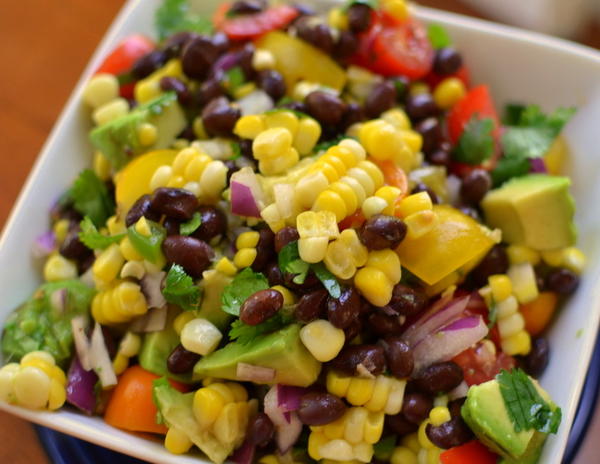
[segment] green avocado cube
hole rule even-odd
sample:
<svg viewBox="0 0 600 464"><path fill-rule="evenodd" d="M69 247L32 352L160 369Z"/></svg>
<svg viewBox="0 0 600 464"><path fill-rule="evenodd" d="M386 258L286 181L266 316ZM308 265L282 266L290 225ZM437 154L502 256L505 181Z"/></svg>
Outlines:
<svg viewBox="0 0 600 464"><path fill-rule="evenodd" d="M274 333L258 337L252 342L246 345L235 342L230 343L223 348L201 359L194 367L193 379L198 380L209 377L233 380L237 380L237 363L244 363L274 369L276 373L273 383L280 383L293 386L308 387L316 381L321 369L321 365L308 351L301 342L299 334L301 327L297 324L292 324Z"/></svg>
<svg viewBox="0 0 600 464"><path fill-rule="evenodd" d="M491 227L501 229L503 240L510 244L527 246L540 251L558 249L574 245L576 238L576 230L573 220L575 208L574 200L569 192L570 180L566 177L554 176L543 174L531 174L526 176L515 178L500 187L489 192L484 198L481 203L487 224Z"/></svg>

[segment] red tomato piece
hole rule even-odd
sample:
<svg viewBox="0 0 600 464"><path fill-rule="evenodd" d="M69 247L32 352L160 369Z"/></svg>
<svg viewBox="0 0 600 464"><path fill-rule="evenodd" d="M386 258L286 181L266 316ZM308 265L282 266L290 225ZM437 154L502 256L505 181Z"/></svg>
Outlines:
<svg viewBox="0 0 600 464"><path fill-rule="evenodd" d="M452 144L456 144L463 132L465 127L472 117L477 115L481 118L491 118L494 123L494 136L498 139L500 126L497 113L487 85L480 85L473 88L459 101L454 105L448 114L446 122L450 139Z"/></svg>
<svg viewBox="0 0 600 464"><path fill-rule="evenodd" d="M244 40L253 39L268 32L285 27L299 15L298 9L288 5L280 5L271 7L266 10L259 13L247 14L228 18L227 13L231 7L231 3L225 3L218 8L213 18L215 26L233 40Z"/></svg>
<svg viewBox="0 0 600 464"><path fill-rule="evenodd" d="M359 208L356 212L342 220L338 225L339 230L342 231L346 229L353 228L359 228L366 220L361 210Z"/></svg>
<svg viewBox="0 0 600 464"><path fill-rule="evenodd" d="M466 350L453 358L453 361L460 366L463 370L465 381L469 386L483 383L493 379L502 370L512 370L516 365L514 358L502 352L494 352L490 350L488 344L480 342L473 347Z"/></svg>
<svg viewBox="0 0 600 464"><path fill-rule="evenodd" d="M440 459L443 464L495 464L498 460L498 456L491 451L476 439L461 446L455 447L441 453Z"/></svg>
<svg viewBox="0 0 600 464"><path fill-rule="evenodd" d="M106 58L99 68L97 69L96 73L107 73L117 75L128 72L131 68L136 60L154 50L155 46L154 42L148 38L142 35L132 35L123 40Z"/></svg>
<svg viewBox="0 0 600 464"><path fill-rule="evenodd" d="M399 22L384 14L373 16L371 28L360 36L358 52L350 61L385 76L403 75L411 79L417 79L421 78L429 73L433 64L434 52L427 35L426 29L416 18L410 18L405 21Z"/></svg>

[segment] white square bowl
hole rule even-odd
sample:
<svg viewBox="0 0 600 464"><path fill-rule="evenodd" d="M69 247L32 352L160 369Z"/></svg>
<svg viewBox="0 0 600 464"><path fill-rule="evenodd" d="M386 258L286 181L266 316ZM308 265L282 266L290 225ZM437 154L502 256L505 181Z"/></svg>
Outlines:
<svg viewBox="0 0 600 464"><path fill-rule="evenodd" d="M548 334L552 350L551 362L541 382L563 410L563 423L557 435L549 438L541 461L545 464L557 464L561 462L595 340L600 314L600 215L596 206L600 198L600 129L600 53L556 39L482 21L420 7L416 13L423 21L439 23L447 28L471 69L474 82L489 83L499 108L507 102L537 103L547 110L562 106L579 106L579 112L565 132L573 151L568 173L573 179L573 191L578 207L576 219L580 231L579 244L589 258L589 264L577 293L560 312ZM0 321L5 320L9 313L31 294L40 282L40 265L31 256L30 247L36 236L48 228L48 208L70 184L80 170L90 164L92 149L88 142L89 116L79 103L83 84L118 41L135 31L153 35L153 14L161 0L130 0L122 10L91 60L37 161L7 223L0 244ZM0 403L1 409L31 421L133 456L153 462L180 464L206 462L196 456L175 456L167 452L161 444L109 427L101 418L85 416L67 409L56 413L37 412ZM213 9L218 1L205 0L198 2L207 10Z"/></svg>

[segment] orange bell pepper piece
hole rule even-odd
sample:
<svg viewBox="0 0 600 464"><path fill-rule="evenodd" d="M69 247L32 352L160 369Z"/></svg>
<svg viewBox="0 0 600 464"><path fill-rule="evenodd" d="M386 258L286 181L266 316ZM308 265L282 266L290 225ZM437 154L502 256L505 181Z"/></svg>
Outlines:
<svg viewBox="0 0 600 464"><path fill-rule="evenodd" d="M558 295L553 292L540 292L538 298L529 303L521 305L520 310L525 321L525 329L533 337L540 335L548 325L558 305Z"/></svg>

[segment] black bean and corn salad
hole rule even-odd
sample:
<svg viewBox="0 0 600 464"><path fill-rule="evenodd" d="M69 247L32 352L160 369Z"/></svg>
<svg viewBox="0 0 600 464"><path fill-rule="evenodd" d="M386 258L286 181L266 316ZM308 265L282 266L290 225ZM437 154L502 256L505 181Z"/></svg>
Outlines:
<svg viewBox="0 0 600 464"><path fill-rule="evenodd" d="M197 448L214 463L356 463L429 464L536 463L547 435L557 431L562 413L536 380L550 361L551 348L544 334L558 306L577 288L585 257L576 247L570 180L559 173L568 151L560 132L573 113L571 108L545 114L535 105L512 104L500 121L488 87L470 83L468 66L442 26L420 24L404 0L352 0L323 14L303 5L269 4L263 0L242 0L220 6L211 21L194 13L184 0L166 0L156 13L157 41L138 35L127 38L108 56L81 95L95 126L89 134L94 150L92 167L83 171L51 210L52 228L35 243L36 257L44 259L44 283L5 323L1 346L7 363L0 371L0 400L27 408L57 410L66 403L123 430L164 435L165 448L176 455Z"/></svg>

